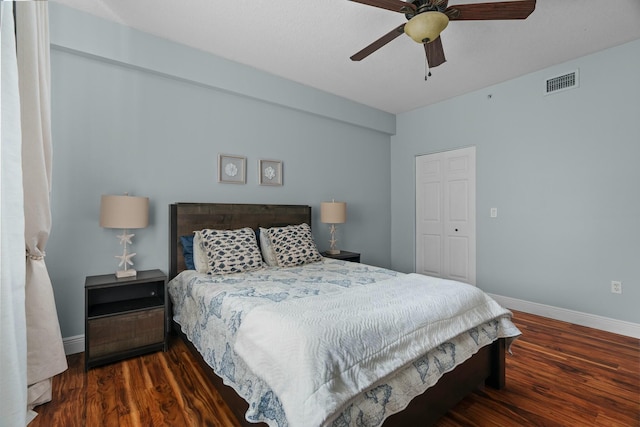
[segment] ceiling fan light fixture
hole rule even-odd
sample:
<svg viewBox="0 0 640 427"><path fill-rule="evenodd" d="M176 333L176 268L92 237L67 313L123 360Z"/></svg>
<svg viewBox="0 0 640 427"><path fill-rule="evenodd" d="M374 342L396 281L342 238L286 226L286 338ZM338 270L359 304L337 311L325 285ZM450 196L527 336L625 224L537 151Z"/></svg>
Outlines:
<svg viewBox="0 0 640 427"><path fill-rule="evenodd" d="M449 22L449 19L446 14L435 11L427 11L419 14L410 19L405 25L404 29L405 33L415 41L420 44L431 42L439 37L440 33L446 28Z"/></svg>

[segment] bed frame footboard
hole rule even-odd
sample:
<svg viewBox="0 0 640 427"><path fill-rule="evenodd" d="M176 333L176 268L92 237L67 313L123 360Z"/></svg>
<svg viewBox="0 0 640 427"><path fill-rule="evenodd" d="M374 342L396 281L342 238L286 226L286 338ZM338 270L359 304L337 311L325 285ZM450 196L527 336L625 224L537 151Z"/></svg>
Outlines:
<svg viewBox="0 0 640 427"><path fill-rule="evenodd" d="M480 349L475 355L446 374L433 386L412 400L405 410L390 416L384 423L384 427L399 427L412 425L431 426L471 392L486 385L500 390L505 384L505 353L506 339L499 339L493 343Z"/></svg>
<svg viewBox="0 0 640 427"><path fill-rule="evenodd" d="M505 359L506 339L499 339L492 344L481 349L472 357L441 378L436 384L421 395L413 399L406 409L389 417L384 423L384 427L404 427L412 425L428 426L432 425L466 396L474 390L485 385L499 389L503 388L505 384ZM221 378L216 375L193 345L182 332L179 325L174 322L173 330L184 342L197 362L236 418L239 426L245 427L268 426L264 423L249 423L244 417L249 404L243 399L230 387L224 384Z"/></svg>

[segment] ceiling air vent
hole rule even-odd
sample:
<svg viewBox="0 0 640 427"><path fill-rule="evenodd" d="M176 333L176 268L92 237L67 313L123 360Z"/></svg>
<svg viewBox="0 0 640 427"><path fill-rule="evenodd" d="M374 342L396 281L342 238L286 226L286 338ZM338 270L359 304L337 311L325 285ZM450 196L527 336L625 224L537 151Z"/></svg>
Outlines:
<svg viewBox="0 0 640 427"><path fill-rule="evenodd" d="M578 70L558 76L550 78L546 80L545 95L555 93L574 88L579 86L579 79Z"/></svg>

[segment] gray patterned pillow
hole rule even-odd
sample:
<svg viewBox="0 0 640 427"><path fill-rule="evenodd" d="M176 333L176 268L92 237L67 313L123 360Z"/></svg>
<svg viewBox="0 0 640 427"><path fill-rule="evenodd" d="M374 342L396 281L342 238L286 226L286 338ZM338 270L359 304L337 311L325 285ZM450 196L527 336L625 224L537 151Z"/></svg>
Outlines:
<svg viewBox="0 0 640 427"><path fill-rule="evenodd" d="M243 228L235 230L223 230L205 229L200 232L202 246L207 254L208 266L207 274L234 273L255 270L263 267L261 252L258 248L255 233L251 228Z"/></svg>
<svg viewBox="0 0 640 427"><path fill-rule="evenodd" d="M318 251L313 239L309 225L305 223L298 225L294 225L283 227L274 227L267 230L268 235L276 255L277 262L279 267L288 267L301 265L313 262L321 261L322 257Z"/></svg>

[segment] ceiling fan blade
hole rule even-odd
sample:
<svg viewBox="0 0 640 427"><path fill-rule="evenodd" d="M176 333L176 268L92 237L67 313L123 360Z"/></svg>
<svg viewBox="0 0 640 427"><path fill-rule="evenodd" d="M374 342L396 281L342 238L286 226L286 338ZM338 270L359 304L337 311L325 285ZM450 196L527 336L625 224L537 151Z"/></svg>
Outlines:
<svg viewBox="0 0 640 427"><path fill-rule="evenodd" d="M414 14L418 11L415 5L409 2L405 2L400 0L350 0L355 2L372 6L389 10L405 14Z"/></svg>
<svg viewBox="0 0 640 427"><path fill-rule="evenodd" d="M424 44L424 47L429 68L433 68L438 66L446 62L441 37L441 35L432 42Z"/></svg>
<svg viewBox="0 0 640 427"><path fill-rule="evenodd" d="M360 61L387 44L396 38L404 33L404 28L405 24L402 24L369 45L349 58L353 61Z"/></svg>
<svg viewBox="0 0 640 427"><path fill-rule="evenodd" d="M535 10L536 0L522 0L518 1L511 1L492 3L487 3L467 4L452 6L448 7L445 11L450 20L494 20L517 19L525 19Z"/></svg>

